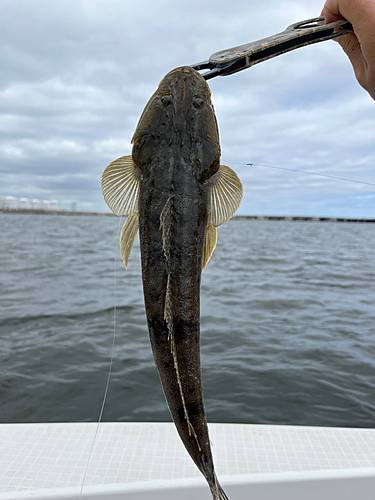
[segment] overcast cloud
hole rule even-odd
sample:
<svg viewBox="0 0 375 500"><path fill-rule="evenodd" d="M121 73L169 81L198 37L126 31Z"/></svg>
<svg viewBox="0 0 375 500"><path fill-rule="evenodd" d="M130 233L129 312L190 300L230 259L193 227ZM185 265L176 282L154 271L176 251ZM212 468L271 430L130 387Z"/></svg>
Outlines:
<svg viewBox="0 0 375 500"><path fill-rule="evenodd" d="M100 190L100 177L103 170L113 159L131 152L130 141L142 109L164 75L175 67L205 60L216 51L258 39L281 31L291 23L319 15L324 0L273 1L171 0L138 1L98 0L0 0L0 68L0 195L58 200L64 209L70 200L76 201L78 210L107 211ZM228 77L219 77L209 81L219 126L222 150L222 162L237 171L244 185L244 199L238 214L328 215L333 216L375 217L375 186L256 166L258 164L316 172L375 184L375 103L355 80L351 66L338 44L330 41L294 51Z"/></svg>

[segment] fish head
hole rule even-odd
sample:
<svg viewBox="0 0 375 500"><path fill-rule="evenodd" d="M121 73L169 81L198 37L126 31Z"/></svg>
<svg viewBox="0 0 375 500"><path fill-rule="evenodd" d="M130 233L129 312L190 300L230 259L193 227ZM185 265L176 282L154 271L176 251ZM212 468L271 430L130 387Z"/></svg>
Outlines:
<svg viewBox="0 0 375 500"><path fill-rule="evenodd" d="M148 102L141 116L132 140L133 146L132 154L135 165L145 174L153 165L155 159L163 161L167 165L172 158L180 164L193 169L193 174L202 185L206 180L216 173L219 167L220 156L219 133L209 87L203 77L196 71L189 67L181 67L173 70L165 76Z"/></svg>

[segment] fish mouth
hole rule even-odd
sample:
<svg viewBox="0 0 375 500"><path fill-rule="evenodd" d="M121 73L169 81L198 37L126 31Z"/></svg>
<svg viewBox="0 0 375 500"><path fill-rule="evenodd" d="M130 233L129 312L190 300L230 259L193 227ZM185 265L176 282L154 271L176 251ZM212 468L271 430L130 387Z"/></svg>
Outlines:
<svg viewBox="0 0 375 500"><path fill-rule="evenodd" d="M160 83L164 82L165 80L174 75L177 73L179 74L183 73L188 74L192 74L198 78L200 80L208 87L206 80L203 77L200 73L189 66L182 66L172 70L164 76L163 80Z"/></svg>

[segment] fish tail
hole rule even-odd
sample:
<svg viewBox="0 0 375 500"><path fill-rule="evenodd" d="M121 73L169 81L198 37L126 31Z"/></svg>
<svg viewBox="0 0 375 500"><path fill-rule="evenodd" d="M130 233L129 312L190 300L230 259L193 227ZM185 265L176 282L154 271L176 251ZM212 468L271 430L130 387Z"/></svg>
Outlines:
<svg viewBox="0 0 375 500"><path fill-rule="evenodd" d="M219 483L217 479L215 477L215 484L209 484L211 493L213 498L213 500L229 500L226 494Z"/></svg>
<svg viewBox="0 0 375 500"><path fill-rule="evenodd" d="M213 469L213 465L211 462L210 466L202 457L201 460L201 465L200 469L206 480L210 489L212 496L213 500L229 500L226 494L222 488L219 482Z"/></svg>

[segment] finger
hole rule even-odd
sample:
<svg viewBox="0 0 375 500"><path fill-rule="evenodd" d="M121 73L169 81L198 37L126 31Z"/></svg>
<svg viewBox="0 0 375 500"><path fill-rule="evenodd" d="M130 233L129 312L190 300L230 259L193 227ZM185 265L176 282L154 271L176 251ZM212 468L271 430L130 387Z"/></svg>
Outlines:
<svg viewBox="0 0 375 500"><path fill-rule="evenodd" d="M366 62L363 56L362 49L360 44L355 34L351 33L340 37L337 40L349 58L354 70L357 79L362 85L362 81L366 72Z"/></svg>
<svg viewBox="0 0 375 500"><path fill-rule="evenodd" d="M339 20L343 18L342 17L340 14L336 14L330 10L326 7L324 7L321 13L321 17L322 15L325 19L325 22L326 24L334 22Z"/></svg>
<svg viewBox="0 0 375 500"><path fill-rule="evenodd" d="M342 16L340 12L337 0L327 0L322 10L321 14L325 19L326 24L342 19Z"/></svg>

